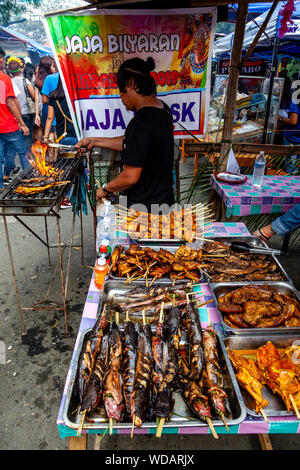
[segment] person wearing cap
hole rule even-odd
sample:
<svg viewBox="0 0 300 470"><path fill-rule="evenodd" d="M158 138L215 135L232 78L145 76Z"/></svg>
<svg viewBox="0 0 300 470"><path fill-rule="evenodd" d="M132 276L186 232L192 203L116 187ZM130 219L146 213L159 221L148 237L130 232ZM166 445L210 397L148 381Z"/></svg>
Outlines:
<svg viewBox="0 0 300 470"><path fill-rule="evenodd" d="M117 74L117 81L121 99L127 110L133 111L135 115L127 126L124 136L109 138L84 138L76 144L76 148L85 147L92 150L95 146L122 152L122 162L123 168L116 178L97 190L96 196L99 200L114 192L123 192L127 197L127 206L131 207L136 204L143 204L150 213L152 207L164 204L170 206L174 205L173 178L174 140L172 114L170 108L161 100L156 97L156 84L150 72L155 68L154 60L150 57L146 60L135 58L130 59L121 64Z"/></svg>
<svg viewBox="0 0 300 470"><path fill-rule="evenodd" d="M20 110L20 106L16 98L12 82L9 76L3 72L5 68L5 51L0 47L0 118L0 191L4 188L2 165L4 160L5 148L8 146L14 149L15 152L18 153L22 169L24 169L30 164L26 158L27 152L27 148L23 137L29 135L29 130L22 117Z"/></svg>

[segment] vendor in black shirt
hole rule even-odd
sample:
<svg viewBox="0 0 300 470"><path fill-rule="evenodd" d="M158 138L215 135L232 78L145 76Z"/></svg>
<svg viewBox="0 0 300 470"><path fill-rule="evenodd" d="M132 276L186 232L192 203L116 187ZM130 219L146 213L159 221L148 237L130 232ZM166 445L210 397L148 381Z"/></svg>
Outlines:
<svg viewBox="0 0 300 470"><path fill-rule="evenodd" d="M63 88L61 78L59 78L58 84L56 89L50 93L49 97L48 106L48 112L45 127L44 135L43 140L47 141L48 140L54 117L56 118L56 133L58 138L65 134L64 138L60 140L60 143L66 145L75 145L78 141L70 114L67 102Z"/></svg>
<svg viewBox="0 0 300 470"><path fill-rule="evenodd" d="M122 152L123 171L103 188L97 188L97 199L99 200L114 192L124 192L127 197L128 208L134 204L144 204L149 212L152 204L166 204L170 206L174 204L173 183L173 172L174 144L172 114L168 106L156 97L156 84L149 71L154 70L155 64L153 59L149 58L145 61L139 58L134 58L126 61L120 66L117 76L117 80L121 99L127 110L134 111L135 115L128 125L124 136L112 138L84 138L76 146L91 149L96 146Z"/></svg>

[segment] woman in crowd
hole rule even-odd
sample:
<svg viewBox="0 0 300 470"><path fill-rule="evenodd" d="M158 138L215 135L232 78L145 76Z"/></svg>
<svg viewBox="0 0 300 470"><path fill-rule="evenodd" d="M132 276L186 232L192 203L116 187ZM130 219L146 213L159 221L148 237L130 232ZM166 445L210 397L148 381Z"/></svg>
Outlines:
<svg viewBox="0 0 300 470"><path fill-rule="evenodd" d="M34 122L41 130L41 136L43 135L46 121L48 112L48 106L47 102L43 103L42 110L42 115L40 116L39 106L39 102L43 85L45 80L48 75L56 73L57 69L56 68L55 62L53 58L49 56L46 56L41 58L36 77L35 82L35 118ZM51 130L54 131L54 129Z"/></svg>

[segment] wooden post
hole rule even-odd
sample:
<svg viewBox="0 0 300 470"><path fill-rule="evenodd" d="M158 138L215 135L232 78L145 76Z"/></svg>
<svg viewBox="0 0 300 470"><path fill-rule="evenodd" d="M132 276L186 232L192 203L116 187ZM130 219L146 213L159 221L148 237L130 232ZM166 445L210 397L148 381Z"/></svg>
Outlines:
<svg viewBox="0 0 300 470"><path fill-rule="evenodd" d="M235 114L236 99L237 95L239 74L240 69L241 57L243 46L245 30L248 12L248 0L238 0L238 8L236 24L233 44L230 63L224 114L224 122L219 165L219 171L225 171L227 167L228 156L230 150Z"/></svg>

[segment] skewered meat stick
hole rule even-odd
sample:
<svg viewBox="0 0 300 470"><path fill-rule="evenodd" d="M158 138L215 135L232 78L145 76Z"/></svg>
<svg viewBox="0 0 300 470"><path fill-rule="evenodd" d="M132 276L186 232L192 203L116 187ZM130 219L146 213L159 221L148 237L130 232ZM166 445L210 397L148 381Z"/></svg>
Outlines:
<svg viewBox="0 0 300 470"><path fill-rule="evenodd" d="M143 326L141 324L138 332L139 336L138 350L136 371L133 390L130 404L132 424L132 429L131 438L133 435L134 426L141 427L143 422L147 417L151 394L152 357L152 334L150 325L145 323L145 317L143 314Z"/></svg>
<svg viewBox="0 0 300 470"><path fill-rule="evenodd" d="M208 424L215 439L218 439L218 436L211 422L211 412L208 399L203 393L200 383L194 381L189 379L190 371L188 366L182 358L180 358L179 363L179 384L182 395L184 400L193 413L201 420Z"/></svg>
<svg viewBox="0 0 300 470"><path fill-rule="evenodd" d="M81 410L85 410L88 412L92 411L97 407L100 402L102 396L103 388L103 382L105 374L107 370L109 350L110 332L110 323L107 323L103 331L103 335L100 347L95 360L94 368L92 373L84 395L82 401Z"/></svg>
<svg viewBox="0 0 300 470"><path fill-rule="evenodd" d="M193 305L190 301L187 294L186 317L186 327L187 329L190 348L190 379L198 383L201 379L202 373L204 365L204 355L203 346L202 331L198 313L195 309Z"/></svg>
<svg viewBox="0 0 300 470"><path fill-rule="evenodd" d="M294 402L293 395L299 394L300 390L300 384L295 373L294 365L289 358L282 358L276 348L269 340L266 345L261 346L257 351L257 358L258 364L263 373L263 380L271 389L274 393L280 395L285 404L288 412L294 407L295 400ZM298 415L298 410L296 405L295 413Z"/></svg>
<svg viewBox="0 0 300 470"><path fill-rule="evenodd" d="M123 410L125 405L123 400L121 368L122 360L122 346L118 324L114 321L112 325L110 345L108 369L104 379L103 392L103 399L107 415L110 425L110 434L112 434L112 426L113 420L120 422L122 417Z"/></svg>
<svg viewBox="0 0 300 470"><path fill-rule="evenodd" d="M223 376L218 355L217 334L213 326L209 324L203 332L203 343L204 349L205 369L204 382L216 413L221 416L225 426L228 430L225 418L230 413L228 399L226 392L224 390L224 385Z"/></svg>
<svg viewBox="0 0 300 470"><path fill-rule="evenodd" d="M131 413L130 408L130 402L133 389L135 374L136 370L137 354L138 337L137 332L135 326L133 322L129 320L129 316L127 311L126 320L124 325L123 344L123 360L122 358L123 365L122 369L123 387L123 392L125 404L126 412L129 417Z"/></svg>
<svg viewBox="0 0 300 470"><path fill-rule="evenodd" d="M166 335L166 331L163 327L163 312L164 306L162 303L160 317L157 326L155 336L152 337L153 372L152 376L154 396L154 403L153 410L156 417L160 418L156 436L160 438L165 420L169 418L172 412L174 404L174 400L172 398L172 386L176 377L178 369L177 360L171 341L171 337Z"/></svg>
<svg viewBox="0 0 300 470"><path fill-rule="evenodd" d="M96 356L98 352L102 341L103 331L107 323L105 316L105 310L101 314L96 322L88 337L83 346L80 356L79 360L79 364L76 376L76 387L78 396L78 400L81 405L91 376L93 371L95 362ZM78 435L80 435L84 421L86 410L83 410L80 423L78 430Z"/></svg>
<svg viewBox="0 0 300 470"><path fill-rule="evenodd" d="M257 414L261 413L264 419L268 422L267 418L263 412L263 408L267 406L270 403L263 397L262 392L263 385L261 381L261 375L255 363L252 359L244 357L238 354L233 350L227 348L228 354L231 361L237 373L236 375L237 379L243 388L245 388L250 395L254 398L255 402L255 408Z"/></svg>

